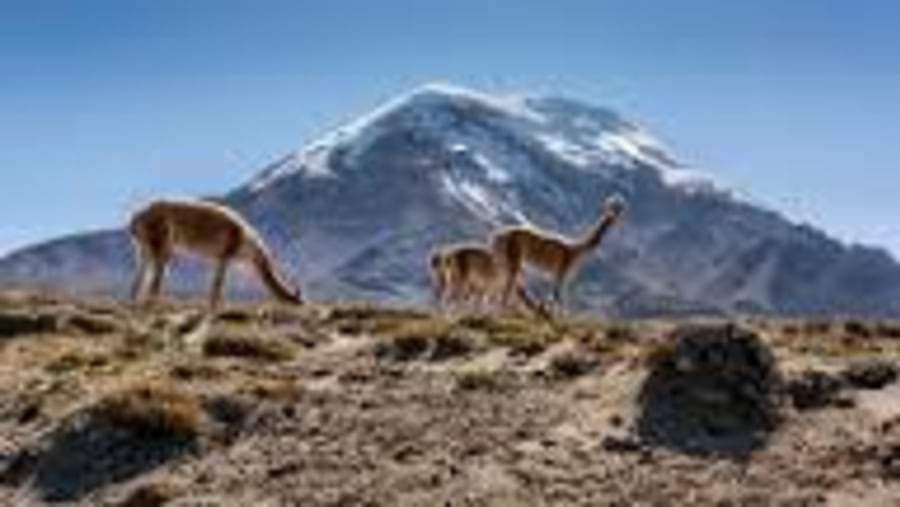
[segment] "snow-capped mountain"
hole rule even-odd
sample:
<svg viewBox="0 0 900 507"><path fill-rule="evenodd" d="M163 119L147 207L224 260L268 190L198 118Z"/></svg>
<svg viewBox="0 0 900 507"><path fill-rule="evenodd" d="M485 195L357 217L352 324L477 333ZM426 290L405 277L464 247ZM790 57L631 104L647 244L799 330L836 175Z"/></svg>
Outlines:
<svg viewBox="0 0 900 507"><path fill-rule="evenodd" d="M624 195L630 204L624 220L616 226L570 285L570 301L579 307L619 315L649 315L686 312L733 311L809 314L900 315L900 265L880 250L843 245L811 227L793 224L776 213L755 206L682 163L647 131L610 110L562 98L487 95L449 85L428 85L396 98L367 115L276 161L242 186L222 198L259 227L281 261L313 298L355 298L394 302L425 302L428 297L426 255L433 246L453 241L482 241L501 224L526 223L565 235L577 235L596 221L603 199L614 192ZM74 236L20 251L0 260L0 281L122 291L132 268L130 247L123 231L107 231ZM185 290L195 289L205 278L188 262L174 273L174 284ZM243 278L233 285L237 291L253 285Z"/></svg>

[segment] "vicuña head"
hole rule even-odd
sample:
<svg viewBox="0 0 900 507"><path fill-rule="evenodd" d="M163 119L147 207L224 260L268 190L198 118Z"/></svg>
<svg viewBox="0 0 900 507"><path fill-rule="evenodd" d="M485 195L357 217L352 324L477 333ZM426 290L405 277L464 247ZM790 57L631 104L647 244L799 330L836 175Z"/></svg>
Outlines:
<svg viewBox="0 0 900 507"><path fill-rule="evenodd" d="M137 270L131 292L132 300L139 301L149 278L150 297L154 299L158 297L167 266L177 251L186 251L214 261L215 269L211 284L209 300L210 309L214 310L220 301L227 267L234 261L242 261L253 267L262 284L280 300L297 304L302 303L300 291L290 286L275 269L272 257L256 230L235 212L220 204L202 200L161 200L152 202L134 214L129 225L129 231L139 257Z"/></svg>
<svg viewBox="0 0 900 507"><path fill-rule="evenodd" d="M624 198L621 194L614 194L604 199L603 210L603 216L615 221L624 213L626 206L626 202Z"/></svg>

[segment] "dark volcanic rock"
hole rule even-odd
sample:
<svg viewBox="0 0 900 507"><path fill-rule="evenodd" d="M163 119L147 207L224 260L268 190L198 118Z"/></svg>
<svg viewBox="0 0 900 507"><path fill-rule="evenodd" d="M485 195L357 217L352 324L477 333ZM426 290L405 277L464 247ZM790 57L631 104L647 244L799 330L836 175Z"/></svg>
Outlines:
<svg viewBox="0 0 900 507"><path fill-rule="evenodd" d="M873 360L862 361L851 364L843 373L842 376L848 384L854 387L862 389L880 389L897 380L898 376L898 367L894 362L886 360L872 359Z"/></svg>
<svg viewBox="0 0 900 507"><path fill-rule="evenodd" d="M671 342L653 357L649 376L642 387L639 398L640 412L637 427L640 436L649 443L677 449L688 453L742 455L762 446L779 421L777 397L780 380L772 354L764 343L753 332L730 325L710 325L678 327L669 338Z"/></svg>
<svg viewBox="0 0 900 507"><path fill-rule="evenodd" d="M805 410L839 405L844 403L845 398L840 395L846 385L840 377L823 371L809 370L801 373L788 380L785 385L785 391L791 399L795 408Z"/></svg>

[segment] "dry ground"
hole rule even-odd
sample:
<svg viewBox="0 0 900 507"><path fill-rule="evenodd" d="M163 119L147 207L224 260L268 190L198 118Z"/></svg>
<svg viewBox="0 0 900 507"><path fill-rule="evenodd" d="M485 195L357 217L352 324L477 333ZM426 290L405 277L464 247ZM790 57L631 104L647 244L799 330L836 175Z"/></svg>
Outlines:
<svg viewBox="0 0 900 507"><path fill-rule="evenodd" d="M785 382L794 382L796 397L778 395L780 423L752 448L739 453L652 443L636 428L643 409L638 399L654 357L667 350L672 330L683 323L664 321L620 322L569 320L557 325L517 317L443 316L429 312L344 304L292 308L264 305L235 305L212 324L199 320L197 306L173 303L153 311L137 311L108 300L77 300L21 293L0 295L0 504L5 505L624 505L900 505L900 384L894 383L894 363L900 364L900 323L743 319L739 324L756 332L773 353Z"/></svg>

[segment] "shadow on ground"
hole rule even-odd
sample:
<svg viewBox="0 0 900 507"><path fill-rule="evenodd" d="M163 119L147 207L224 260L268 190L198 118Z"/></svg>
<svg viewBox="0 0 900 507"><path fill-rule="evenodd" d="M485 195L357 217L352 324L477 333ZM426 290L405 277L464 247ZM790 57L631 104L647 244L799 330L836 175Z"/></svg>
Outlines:
<svg viewBox="0 0 900 507"><path fill-rule="evenodd" d="M105 486L127 480L145 473L197 447L196 438L159 434L155 435L120 427L87 414L82 414L64 428L57 431L46 440L16 455L5 471L0 472L0 483L16 485L29 484L45 502L77 501L86 495Z"/></svg>

